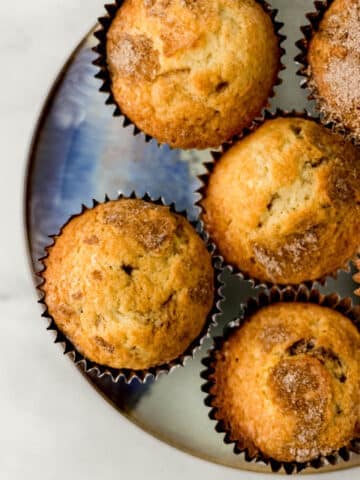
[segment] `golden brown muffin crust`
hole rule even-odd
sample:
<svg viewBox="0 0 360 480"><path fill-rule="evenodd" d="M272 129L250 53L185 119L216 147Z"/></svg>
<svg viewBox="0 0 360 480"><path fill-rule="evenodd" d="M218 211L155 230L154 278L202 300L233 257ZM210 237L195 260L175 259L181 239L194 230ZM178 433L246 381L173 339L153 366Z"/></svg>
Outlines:
<svg viewBox="0 0 360 480"><path fill-rule="evenodd" d="M360 138L360 0L334 0L326 12L317 31L310 42L308 56L309 65L308 72L310 76L310 84L316 91L324 108L333 120L338 121Z"/></svg>
<svg viewBox="0 0 360 480"><path fill-rule="evenodd" d="M185 351L201 332L213 303L214 293L214 275L210 256L203 242L191 226L182 216L171 213L168 207L159 206L139 200L123 199L102 204L72 219L57 238L45 262L44 283L43 288L47 307L56 324L85 357L95 362L116 368L145 369L174 360Z"/></svg>
<svg viewBox="0 0 360 480"><path fill-rule="evenodd" d="M107 34L107 60L112 82L112 91L115 99L121 109L139 128L159 141L180 148L199 148L216 147L246 127L265 105L275 82L280 65L280 48L271 18L255 0L132 0L125 0L115 17Z"/></svg>
<svg viewBox="0 0 360 480"><path fill-rule="evenodd" d="M215 396L211 405L217 408L216 418L223 421L233 440L255 452L259 449L265 455L284 462L305 462L321 455L327 455L346 445L360 434L360 335L353 323L343 315L328 308L306 303L279 303L262 308L248 319L244 325L232 333L215 356L214 372L210 377L214 383L209 393Z"/></svg>
<svg viewBox="0 0 360 480"><path fill-rule="evenodd" d="M360 150L314 121L291 117L268 120L254 132L236 144L217 162L208 182L203 202L205 226L227 262L231 263L250 276L260 280L283 284L314 280L334 272L340 268L355 254L360 242Z"/></svg>

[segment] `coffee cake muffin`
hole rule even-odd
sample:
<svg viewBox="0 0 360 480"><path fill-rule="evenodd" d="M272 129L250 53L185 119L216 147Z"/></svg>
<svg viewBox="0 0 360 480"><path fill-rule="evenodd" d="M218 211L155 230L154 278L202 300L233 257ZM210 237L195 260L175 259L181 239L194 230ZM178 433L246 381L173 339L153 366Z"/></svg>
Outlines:
<svg viewBox="0 0 360 480"><path fill-rule="evenodd" d="M354 324L344 315L332 309L314 304L289 302L273 304L262 308L248 317L240 327L234 328L219 348L213 351L209 365L209 391L213 417L222 424L222 430L227 431L230 441L236 442L240 450L247 449L251 457L258 455L281 462L307 462L319 457L334 454L360 435L360 334Z"/></svg>
<svg viewBox="0 0 360 480"><path fill-rule="evenodd" d="M122 199L101 204L71 219L65 226L48 252L42 276L44 280L42 287L47 308L56 325L84 357L99 364L115 368L141 370L168 363L183 354L188 348L206 329L208 315L212 307L214 298L214 274L211 258L203 241L184 217L173 213L167 207L136 199Z"/></svg>
<svg viewBox="0 0 360 480"><path fill-rule="evenodd" d="M230 148L218 161L208 179L202 203L205 226L226 261L247 275L260 281L283 284L293 284L320 279L339 270L353 257L360 243L360 150L314 120L291 116L267 120L254 131Z"/></svg>
<svg viewBox="0 0 360 480"><path fill-rule="evenodd" d="M200 148L217 147L247 126L267 103L279 71L281 51L275 25L265 5L255 0L135 0L125 0L113 15L106 37L106 61L104 67L109 73L113 99L120 109L139 129L163 143L179 148Z"/></svg>
<svg viewBox="0 0 360 480"><path fill-rule="evenodd" d="M308 66L309 85L318 101L319 107L326 115L327 119L331 120L348 130L354 137L360 140L360 0L334 0L325 13L317 29L310 40L307 58Z"/></svg>

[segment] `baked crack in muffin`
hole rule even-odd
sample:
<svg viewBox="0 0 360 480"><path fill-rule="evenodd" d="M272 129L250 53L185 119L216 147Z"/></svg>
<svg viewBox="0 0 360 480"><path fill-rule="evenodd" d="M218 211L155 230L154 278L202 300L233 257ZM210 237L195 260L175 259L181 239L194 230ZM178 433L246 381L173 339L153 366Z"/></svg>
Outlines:
<svg viewBox="0 0 360 480"><path fill-rule="evenodd" d="M121 111L141 130L159 141L178 148L200 148L217 147L247 126L268 102L280 68L281 51L278 37L271 17L256 0L125 0L113 18L107 34L106 47L107 67L110 74L112 94Z"/></svg>
<svg viewBox="0 0 360 480"><path fill-rule="evenodd" d="M205 226L226 261L236 267L247 275L260 281L284 284L293 284L320 279L341 269L355 254L360 243L360 150L314 120L292 117L280 117L267 121L227 151L216 164L208 179L202 203Z"/></svg>
<svg viewBox="0 0 360 480"><path fill-rule="evenodd" d="M348 130L359 140L360 136L360 0L334 0L329 7L320 23L318 30L314 33L309 45L307 58L309 66L307 74L310 78L309 85L315 92L321 110L333 121Z"/></svg>
<svg viewBox="0 0 360 480"><path fill-rule="evenodd" d="M45 260L44 282L42 286L48 311L58 327L86 359L111 367L140 370L168 363L183 354L203 330L214 301L214 273L210 255L203 241L183 216L173 213L166 207L135 199L122 199L101 204L71 219L56 239Z"/></svg>
<svg viewBox="0 0 360 480"><path fill-rule="evenodd" d="M304 462L334 453L360 435L360 334L354 324L342 314L329 308L309 303L276 303L262 308L245 320L244 324L232 331L221 347L212 354L212 373L208 376L212 384L209 392L212 397L211 406L215 408L215 417L241 449L247 448L251 455L261 452L264 456L282 462Z"/></svg>

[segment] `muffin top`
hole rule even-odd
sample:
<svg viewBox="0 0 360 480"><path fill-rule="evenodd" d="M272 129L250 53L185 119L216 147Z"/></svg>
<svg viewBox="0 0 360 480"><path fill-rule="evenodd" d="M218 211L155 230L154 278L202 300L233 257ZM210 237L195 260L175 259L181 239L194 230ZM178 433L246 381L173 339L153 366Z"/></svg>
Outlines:
<svg viewBox="0 0 360 480"><path fill-rule="evenodd" d="M310 80L310 84L319 95L321 104L332 120L339 122L360 139L360 123L359 119L360 113L360 0L334 0L325 14L319 26L318 30L314 35L309 46L308 56Z"/></svg>
<svg viewBox="0 0 360 480"><path fill-rule="evenodd" d="M256 0L148 0L125 0L117 12L107 34L107 61L112 84L111 88L116 102L136 126L162 143L181 148L205 148L218 146L248 125L266 103L276 79L280 64L280 54L279 42L271 17Z"/></svg>
<svg viewBox="0 0 360 480"><path fill-rule="evenodd" d="M59 328L85 357L100 364L116 368L146 369L175 359L184 352L200 334L204 327L214 299L214 274L210 256L203 242L189 223L181 216L170 212L169 208L134 199L123 199L102 204L70 220L56 239L45 262L43 290L48 311Z"/></svg>
<svg viewBox="0 0 360 480"><path fill-rule="evenodd" d="M360 434L360 335L353 323L346 317L331 309L308 303L279 303L262 308L249 318L242 327L235 330L215 354L211 379L214 383L209 393L214 396L211 405L217 408L216 419L222 420L233 441L237 441L241 448L249 448L252 453L260 451L266 456L285 462L305 462L321 455L327 455L346 445Z"/></svg>
<svg viewBox="0 0 360 480"><path fill-rule="evenodd" d="M213 172L210 176L203 201L205 226L227 262L231 263L250 276L262 281L284 284L293 284L318 279L339 269L354 255L360 243L360 151L341 137L312 120L291 117L269 120L226 152L216 164Z"/></svg>

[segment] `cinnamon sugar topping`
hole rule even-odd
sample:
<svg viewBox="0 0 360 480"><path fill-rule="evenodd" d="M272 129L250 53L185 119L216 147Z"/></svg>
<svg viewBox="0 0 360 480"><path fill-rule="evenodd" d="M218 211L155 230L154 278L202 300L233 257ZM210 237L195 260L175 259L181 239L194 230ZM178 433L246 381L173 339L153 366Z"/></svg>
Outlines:
<svg viewBox="0 0 360 480"><path fill-rule="evenodd" d="M154 250L158 248L168 239L175 234L176 228L177 227L176 222L170 215L168 217L164 216L155 223L151 215L149 215L149 218L144 218L144 214L139 216L142 210L135 207L131 211L123 210L119 210L115 212L105 213L103 220L104 224L110 224L123 231L124 235L128 235L134 239L146 249L150 250Z"/></svg>
<svg viewBox="0 0 360 480"><path fill-rule="evenodd" d="M276 251L256 243L253 247L253 251L256 261L263 265L266 270L267 274L271 276L276 275L283 275L288 267L290 259L292 263L291 268L295 271L301 271L306 261L306 258L308 254L317 250L319 241L316 226L307 230L303 233L296 233L287 237L283 244L279 245Z"/></svg>
<svg viewBox="0 0 360 480"><path fill-rule="evenodd" d="M109 57L109 63L112 71L118 71L120 74L137 79L142 79L150 81L154 79L160 67L157 50L153 49L153 41L144 35L133 35L125 34L114 47Z"/></svg>
<svg viewBox="0 0 360 480"><path fill-rule="evenodd" d="M355 53L349 53L343 58L334 57L329 61L327 70L325 73L325 78L328 84L331 85L332 95L336 98L337 104L342 106L342 108L350 112L356 108L360 109L360 88L359 84L360 76L360 55ZM359 42L358 50L360 51L360 44Z"/></svg>
<svg viewBox="0 0 360 480"><path fill-rule="evenodd" d="M288 338L290 334L288 330L282 325L278 323L278 325L269 326L264 328L259 332L258 337L262 342L263 347L266 352L269 352L274 346L283 342Z"/></svg>
<svg viewBox="0 0 360 480"><path fill-rule="evenodd" d="M351 2L341 13L330 15L325 23L327 23L325 32L328 36L329 41L333 46L333 51L334 55L330 57L325 74L326 80L331 87L335 99L337 103L347 110L351 110L354 108L360 108L360 89L359 85L360 75L360 5L355 2Z"/></svg>
<svg viewBox="0 0 360 480"><path fill-rule="evenodd" d="M332 110L327 112L329 119L342 122L348 128L360 133L358 118L360 113L360 2L351 0L339 0L332 3L320 25L319 32L315 34L313 43L317 46L313 50L310 71L318 72L310 81L310 85L317 93L321 100Z"/></svg>
<svg viewBox="0 0 360 480"><path fill-rule="evenodd" d="M349 8L344 8L341 14L334 14L329 16L327 22L327 29L332 30L329 36L329 40L333 43L341 45L349 51L360 55L359 46L360 48L360 4L355 4L358 2L349 2L352 4L347 6Z"/></svg>
<svg viewBox="0 0 360 480"><path fill-rule="evenodd" d="M297 409L300 407L305 407L308 401L307 396L310 392L316 392L319 387L319 382L316 376L305 362L300 363L289 359L283 359L274 369L271 375L275 385L279 399L280 399L286 409ZM303 408L300 411L296 410L297 413L304 414Z"/></svg>
<svg viewBox="0 0 360 480"><path fill-rule="evenodd" d="M301 461L309 455L309 449L313 450L313 455L320 454L316 442L320 432L325 411L327 398L322 394L321 381L319 373L312 363L305 361L303 357L301 361L285 359L275 366L271 373L270 380L274 386L278 402L285 411L295 416L297 424L295 435L295 446L291 449L297 461Z"/></svg>

